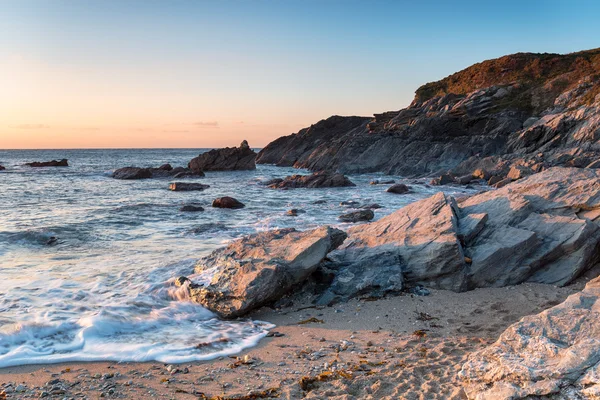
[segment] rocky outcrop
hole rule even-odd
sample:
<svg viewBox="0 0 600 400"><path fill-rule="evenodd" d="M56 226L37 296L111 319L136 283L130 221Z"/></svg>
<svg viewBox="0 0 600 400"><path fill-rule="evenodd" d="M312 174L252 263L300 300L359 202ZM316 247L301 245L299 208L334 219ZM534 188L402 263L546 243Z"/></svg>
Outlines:
<svg viewBox="0 0 600 400"><path fill-rule="evenodd" d="M310 231L300 232L293 229L282 229L259 233L237 240L225 248L217 250L196 264L196 272L201 273L207 270L215 271L209 284L205 286L190 285L191 298L222 317L231 318L243 315L256 308L278 299L295 285L302 282L315 271L317 267L330 251L339 246L346 236L342 231L327 227L322 227Z"/></svg>
<svg viewBox="0 0 600 400"><path fill-rule="evenodd" d="M534 282L562 285L568 284L598 261L600 238L600 228L597 222L600 215L600 174L596 170L568 168L553 168L493 191L486 192L466 199L457 204L452 197L439 193L429 198L413 203L375 222L348 229L348 238L341 247L328 257L332 262L326 267L345 280L363 269L379 279L393 279L389 289L398 290L401 282L407 287L422 285L429 287L459 291L481 287L514 285L523 282ZM372 265L383 265L381 273ZM337 294L348 297L350 293Z"/></svg>
<svg viewBox="0 0 600 400"><path fill-rule="evenodd" d="M237 170L252 170L257 168L255 162L257 154L249 147L248 143L245 139L239 147L230 147L219 149L213 149L194 158L189 162L188 166L193 172L202 171L214 171Z"/></svg>
<svg viewBox="0 0 600 400"><path fill-rule="evenodd" d="M600 277L588 283L582 292L572 295L564 302L537 315L527 316L507 329L494 344L469 356L468 362L463 366L460 376L463 380L466 393L469 399L566 399L597 399L600 395Z"/></svg>
<svg viewBox="0 0 600 400"><path fill-rule="evenodd" d="M55 160L44 162L36 162L26 163L25 165L32 167L67 167L69 166L68 161L67 159L62 159L60 160Z"/></svg>
<svg viewBox="0 0 600 400"><path fill-rule="evenodd" d="M278 179L270 181L268 187L272 188L281 189L310 188L341 187L357 186L345 176L338 173L332 173L325 171L320 172L317 172L310 175L295 175L289 176L284 179Z"/></svg>
<svg viewBox="0 0 600 400"><path fill-rule="evenodd" d="M176 179L191 177L202 177L206 175L201 171L194 172L186 168L180 167L173 168L169 163L157 168L126 167L115 170L112 175L113 178L123 180L132 180L156 178L178 178Z"/></svg>
<svg viewBox="0 0 600 400"><path fill-rule="evenodd" d="M599 49L565 55L520 53L477 64L437 82L427 84L418 89L413 103L404 110L376 114L374 118L334 116L291 135L282 137L267 145L258 155L257 162L344 173L381 172L406 176L420 176L441 175L451 171L454 177L461 177L463 182L480 169L504 179L511 166L526 164L535 172L554 166L584 167L600 159L600 53Z"/></svg>
<svg viewBox="0 0 600 400"><path fill-rule="evenodd" d="M231 197L226 196L224 197L218 198L213 201L212 206L212 207L217 208L221 208L238 209L243 208L246 206L244 204L236 199Z"/></svg>
<svg viewBox="0 0 600 400"><path fill-rule="evenodd" d="M178 182L172 182L174 183L170 183L169 188L171 191L202 191L210 187L209 185L202 184L198 183Z"/></svg>

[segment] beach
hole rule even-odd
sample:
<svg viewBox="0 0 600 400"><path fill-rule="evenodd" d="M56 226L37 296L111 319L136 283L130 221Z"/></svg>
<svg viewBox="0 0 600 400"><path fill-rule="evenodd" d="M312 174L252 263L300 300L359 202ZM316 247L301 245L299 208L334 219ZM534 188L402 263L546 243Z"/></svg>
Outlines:
<svg viewBox="0 0 600 400"><path fill-rule="evenodd" d="M500 288L484 288L462 293L434 290L427 297L407 294L377 300L355 299L329 307L317 308L308 304L297 304L277 310L265 307L250 315L251 319L269 322L277 326L257 346L234 356L207 361L178 364L118 362L68 363L11 367L0 370L0 380L8 398L94 398L237 399L278 398L285 399L309 398L358 399L465 399L458 373L469 354L493 342L504 329L524 316L537 313L561 302L569 295L581 290L587 278L582 278L568 287L528 283Z"/></svg>

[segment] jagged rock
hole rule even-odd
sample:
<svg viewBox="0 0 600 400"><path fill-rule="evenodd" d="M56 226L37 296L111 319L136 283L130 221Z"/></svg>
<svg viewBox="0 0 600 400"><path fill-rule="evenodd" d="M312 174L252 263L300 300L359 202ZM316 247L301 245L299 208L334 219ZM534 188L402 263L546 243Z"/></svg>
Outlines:
<svg viewBox="0 0 600 400"><path fill-rule="evenodd" d="M404 184L399 183L401 184L395 184L387 189L386 192L397 194L403 194L410 193L411 191L410 187Z"/></svg>
<svg viewBox="0 0 600 400"><path fill-rule="evenodd" d="M63 159L58 161L54 160L46 162L36 162L26 163L25 165L32 167L67 167L69 166L68 161L67 159Z"/></svg>
<svg viewBox="0 0 600 400"><path fill-rule="evenodd" d="M234 198L225 196L225 197L218 198L213 201L212 206L212 207L217 208L223 208L238 209L246 207L243 203Z"/></svg>
<svg viewBox="0 0 600 400"><path fill-rule="evenodd" d="M249 147L248 143L245 139L238 147L230 147L219 149L213 149L196 157L189 162L188 166L193 172L202 171L246 170L251 170L256 169L255 160L257 154Z"/></svg>
<svg viewBox="0 0 600 400"><path fill-rule="evenodd" d="M185 212L199 212L204 211L204 208L201 206L196 205L192 204L188 204L183 206L180 208L180 211Z"/></svg>
<svg viewBox="0 0 600 400"><path fill-rule="evenodd" d="M370 275L378 275L378 269L372 269L369 263L384 255L386 260L395 262L387 266L398 272L391 278L394 283L391 287L395 290L399 289L398 282L404 282L410 285L420 284L447 289L462 290L466 288L466 269L462 248L457 237L457 219L452 208L456 207L451 198L441 192L431 197L411 204L375 222L348 229L348 238L342 247L330 254L329 258L341 273L348 274L344 271L356 271L362 268L370 270ZM396 277L399 271L406 271L403 277ZM389 271L387 267L381 271Z"/></svg>
<svg viewBox="0 0 600 400"><path fill-rule="evenodd" d="M279 182L271 184L267 187L281 189L306 188L342 187L355 186L348 178L341 174L323 171L314 173L311 175L294 175L286 177L285 179Z"/></svg>
<svg viewBox="0 0 600 400"><path fill-rule="evenodd" d="M564 302L537 315L527 316L507 329L493 345L470 355L460 373L468 399L523 399L527 398L566 399L597 399L600 393L600 278L596 278L588 283L582 292L569 296Z"/></svg>
<svg viewBox="0 0 600 400"><path fill-rule="evenodd" d="M495 175L490 178L487 183L489 184L487 185L493 186L502 181L505 179L504 177ZM511 179L510 181L512 181Z"/></svg>
<svg viewBox="0 0 600 400"><path fill-rule="evenodd" d="M484 169L480 168L478 169L477 169L473 172L472 176L474 179L478 179L489 180L491 177L490 173Z"/></svg>
<svg viewBox="0 0 600 400"><path fill-rule="evenodd" d="M242 238L224 248L217 250L197 263L196 272L215 269L211 282L206 286L191 289L191 298L222 317L229 318L241 316L256 308L278 299L295 285L302 282L312 274L329 252L339 246L347 236L344 232L330 227L323 227L301 233L293 229L282 229L264 232Z"/></svg>
<svg viewBox="0 0 600 400"><path fill-rule="evenodd" d="M112 177L116 179L126 180L147 179L152 178L152 172L150 168L126 167L115 170Z"/></svg>
<svg viewBox="0 0 600 400"><path fill-rule="evenodd" d="M174 182L169 184L169 190L174 191L202 191L210 187L209 185L202 184L198 183L178 182Z"/></svg>
<svg viewBox="0 0 600 400"><path fill-rule="evenodd" d="M600 168L600 160L595 160L586 166L586 168L592 168L597 169L595 168Z"/></svg>
<svg viewBox="0 0 600 400"><path fill-rule="evenodd" d="M459 205L453 198L440 193L409 205L375 222L348 229L348 238L342 247L329 255L332 264L329 268L343 273L368 268L371 275L377 276L378 272L367 264L382 255L398 261L404 285L410 287L416 285L459 291L480 287L513 285L524 282L534 282L561 285L568 284L597 262L600 254L600 229L595 221L600 217L600 171L570 168L552 168L493 191L486 192L464 199Z"/></svg>
<svg viewBox="0 0 600 400"><path fill-rule="evenodd" d="M439 81L426 84L419 88L411 105L403 110L375 114L374 118L332 116L294 134L279 138L260 151L256 162L320 170L336 171L344 174L378 172L413 177L437 176L450 172L456 177L471 174L476 168L483 168L493 175L505 176L509 172L501 166L505 162L510 166L515 159L529 160L541 153L547 162L544 167L561 166L585 166L583 162L600 158L598 131L600 127L600 49L564 55L520 53L478 63ZM499 170L490 168L492 160Z"/></svg>
<svg viewBox="0 0 600 400"><path fill-rule="evenodd" d="M512 180L517 180L529 175L530 175L534 172L530 168L523 166L517 165L513 165L510 169L506 177Z"/></svg>
<svg viewBox="0 0 600 400"><path fill-rule="evenodd" d="M350 222L352 223L364 221L369 221L373 219L374 215L373 211L369 209L364 210L356 211L344 214L339 216L338 219L343 222Z"/></svg>

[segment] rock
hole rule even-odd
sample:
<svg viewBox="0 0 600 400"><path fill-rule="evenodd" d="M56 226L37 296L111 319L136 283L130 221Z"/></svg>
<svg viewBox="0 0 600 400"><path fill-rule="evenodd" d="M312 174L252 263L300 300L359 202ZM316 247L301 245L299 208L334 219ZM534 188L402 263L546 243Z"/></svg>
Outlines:
<svg viewBox="0 0 600 400"><path fill-rule="evenodd" d="M384 207L376 203L371 203L373 204L368 204L360 206L361 209L379 209Z"/></svg>
<svg viewBox="0 0 600 400"><path fill-rule="evenodd" d="M69 167L68 160L66 159L59 160L61 161L54 160L46 162L36 162L26 163L25 165L32 167Z"/></svg>
<svg viewBox="0 0 600 400"><path fill-rule="evenodd" d="M600 67L600 50L595 49L567 55L520 53L481 62L438 81L425 84L418 89L412 102L407 108L366 117L329 117L293 134L276 139L259 152L256 162L308 169L312 171L328 170L348 174L360 174L376 172L407 177L425 177L447 172L461 177L481 167L493 175L507 176L503 164L511 165L515 158L532 161L540 154L549 162L547 166L573 166L585 160L594 160L600 158L600 148L597 144L600 125L600 101L597 77Z"/></svg>
<svg viewBox="0 0 600 400"><path fill-rule="evenodd" d="M455 179L452 175L448 174L444 174L440 176L440 177L432 179L430 182L431 185L445 185L456 182L455 181Z"/></svg>
<svg viewBox="0 0 600 400"><path fill-rule="evenodd" d="M223 208L238 209L243 208L246 206L245 205L236 199L231 197L223 197L215 199L212 204L212 207L219 208Z"/></svg>
<svg viewBox="0 0 600 400"><path fill-rule="evenodd" d="M284 181L283 180L282 178L274 178L267 181L261 183L261 185L268 186L272 185L276 185Z"/></svg>
<svg viewBox="0 0 600 400"><path fill-rule="evenodd" d="M288 216L298 216L298 214L301 214L306 212L305 210L299 209L291 209L286 212L287 217Z"/></svg>
<svg viewBox="0 0 600 400"><path fill-rule="evenodd" d="M112 177L116 179L126 180L147 179L152 178L152 171L148 168L129 167L125 167L115 170Z"/></svg>
<svg viewBox="0 0 600 400"><path fill-rule="evenodd" d="M380 181L378 180L374 180L369 183L372 185L389 184L395 184L395 181L393 180Z"/></svg>
<svg viewBox="0 0 600 400"><path fill-rule="evenodd" d="M597 169L595 168L600 168L600 159L593 161L585 167L588 168L592 168Z"/></svg>
<svg viewBox="0 0 600 400"><path fill-rule="evenodd" d="M523 399L527 398L578 399L596 399L600 393L600 278L596 278L588 283L582 292L570 296L562 303L535 315L525 317L508 328L495 343L484 349L471 354L458 375L464 382L465 391L469 399Z"/></svg>
<svg viewBox="0 0 600 400"><path fill-rule="evenodd" d="M317 200L312 203L313 204L317 204L315 205L321 204L325 204L328 202L325 200Z"/></svg>
<svg viewBox="0 0 600 400"><path fill-rule="evenodd" d="M518 165L513 165L510 169L506 177L514 181L520 179L524 177L532 174L534 172L529 168L524 166Z"/></svg>
<svg viewBox="0 0 600 400"><path fill-rule="evenodd" d="M169 164L168 163L166 164L161 165L158 169L166 171L172 171L173 169L173 167Z"/></svg>
<svg viewBox="0 0 600 400"><path fill-rule="evenodd" d="M479 168L480 169L476 169L472 174L472 178L475 179L482 179L487 181L488 180L492 177L491 176L489 172L483 169Z"/></svg>
<svg viewBox="0 0 600 400"><path fill-rule="evenodd" d="M180 211L185 212L199 212L204 211L204 208L201 206L196 205L192 204L188 204L183 206L180 208Z"/></svg>
<svg viewBox="0 0 600 400"><path fill-rule="evenodd" d="M169 190L174 191L202 191L210 187L209 185L202 184L198 183L178 182L174 182L169 184Z"/></svg>
<svg viewBox="0 0 600 400"><path fill-rule="evenodd" d="M510 178L506 178L499 181L494 184L493 183L493 187L498 188L496 189L501 188L512 182L512 179Z"/></svg>
<svg viewBox="0 0 600 400"><path fill-rule="evenodd" d="M0 171L2 171L6 169L4 166L0 165Z"/></svg>
<svg viewBox="0 0 600 400"><path fill-rule="evenodd" d="M246 170L252 170L256 169L255 160L257 154L249 147L248 143L245 139L239 147L230 147L218 149L214 149L200 155L189 162L188 166L193 172L204 171Z"/></svg>
<svg viewBox="0 0 600 400"><path fill-rule="evenodd" d="M461 291L482 287L498 287L528 282L565 285L571 282L597 262L600 245L600 187L600 172L590 169L552 168L512 183L503 188L478 194L465 199L459 204L451 197L438 193L431 197L411 204L375 222L349 228L348 238L342 246L328 256L331 261L327 268L346 280L362 270L368 270L369 276L384 279L371 264L385 258L390 262L380 269L390 274L391 269L397 271L394 280L409 288L418 285L434 288ZM339 296L348 297L349 293L345 292ZM390 290L399 289L395 283Z"/></svg>
<svg viewBox="0 0 600 400"><path fill-rule="evenodd" d="M505 178L501 176L493 176L487 181L488 185L493 186L502 181L507 178Z"/></svg>
<svg viewBox="0 0 600 400"><path fill-rule="evenodd" d="M232 318L244 315L256 308L278 299L295 285L302 282L312 274L329 252L339 246L347 236L344 232L330 227L323 227L301 233L293 229L282 229L259 233L237 240L226 247L215 251L207 257L199 261L196 266L196 273L216 269L210 283L204 287L192 289L190 294L192 299L224 318Z"/></svg>
<svg viewBox="0 0 600 400"><path fill-rule="evenodd" d="M367 270L372 279L390 281L379 288L381 292L401 290L403 283L412 286L419 284L432 287L455 290L464 290L466 286L466 270L463 251L457 236L458 223L454 210L453 200L442 193L438 193L430 198L415 202L375 222L348 229L348 238L343 246L329 255L332 262L331 268L338 271L341 277L351 274L355 275L357 271ZM382 273L392 274L386 277L380 276L377 268L371 266L371 262L386 267L381 269ZM344 292L344 297L351 295Z"/></svg>
<svg viewBox="0 0 600 400"><path fill-rule="evenodd" d="M467 185L468 184L472 181L473 177L472 175L466 175L459 177L455 178L456 183L463 185Z"/></svg>
<svg viewBox="0 0 600 400"><path fill-rule="evenodd" d="M403 194L410 193L411 191L410 187L404 184L398 183L400 184L395 184L387 189L386 192L390 193L399 194Z"/></svg>
<svg viewBox="0 0 600 400"><path fill-rule="evenodd" d="M338 219L343 222L349 222L353 223L363 221L369 221L373 219L374 215L373 211L369 209L364 210L356 211L344 214L339 216Z"/></svg>
<svg viewBox="0 0 600 400"><path fill-rule="evenodd" d="M294 175L286 177L285 179L279 182L271 184L267 187L282 189L305 188L345 187L355 186L348 178L341 174L336 173L332 173L325 171L320 172L317 172L311 175Z"/></svg>

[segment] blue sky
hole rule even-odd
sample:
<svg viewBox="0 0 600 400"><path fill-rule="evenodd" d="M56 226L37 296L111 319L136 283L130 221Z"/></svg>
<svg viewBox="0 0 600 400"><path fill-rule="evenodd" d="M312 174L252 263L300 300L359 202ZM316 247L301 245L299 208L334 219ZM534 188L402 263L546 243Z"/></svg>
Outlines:
<svg viewBox="0 0 600 400"><path fill-rule="evenodd" d="M0 9L1 73L11 79L0 100L0 139L12 146L25 147L52 140L83 147L77 133L86 128L90 147L104 147L145 137L144 147L162 147L171 142L174 147L199 147L236 143L245 137L257 146L333 114L364 115L408 106L418 85L441 78L479 61L521 51L566 53L600 46L600 3L571 1L412 1L215 1L99 0L95 1L1 0ZM18 127L29 127L20 143L15 133Z"/></svg>

